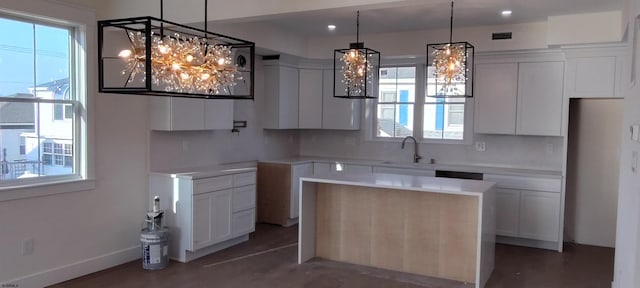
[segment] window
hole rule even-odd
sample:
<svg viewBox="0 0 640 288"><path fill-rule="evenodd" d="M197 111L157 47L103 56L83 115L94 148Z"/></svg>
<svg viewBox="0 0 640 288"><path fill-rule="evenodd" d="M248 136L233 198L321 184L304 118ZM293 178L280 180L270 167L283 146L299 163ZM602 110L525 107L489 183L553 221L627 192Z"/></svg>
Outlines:
<svg viewBox="0 0 640 288"><path fill-rule="evenodd" d="M6 159L10 172L0 178L0 188L25 183L44 183L61 179L80 178L84 175L80 166L84 163L74 161L74 151L83 150L82 135L85 126L79 115L84 98L78 80L78 72L84 70L75 51L83 51L75 48L80 45L76 40L77 29L45 20L0 14L0 57L3 67L16 67L12 69L0 69L0 115L4 115L0 120L0 146L9 147Z"/></svg>
<svg viewBox="0 0 640 288"><path fill-rule="evenodd" d="M403 137L413 135L413 120L415 101L415 88L416 72L415 67L386 67L380 69L379 90L379 97L376 106L376 136L385 138L394 137Z"/></svg>
<svg viewBox="0 0 640 288"><path fill-rule="evenodd" d="M439 98L432 84L433 79L426 80L425 73L434 74L425 66L419 70L415 67L399 67L380 67L379 94L374 110L373 128L374 137L380 139L403 138L407 136L412 136L430 142L463 143L465 139L465 126L469 127L472 123L467 123L472 117L466 112L472 111L472 101L465 98ZM465 90L461 82L456 88ZM414 97L419 94L425 97Z"/></svg>
<svg viewBox="0 0 640 288"><path fill-rule="evenodd" d="M428 139L457 140L464 140L464 134L465 106L466 98L437 98L441 96L439 91L435 91L435 79L433 76L433 67L427 67L427 73L428 77L427 82L427 90L423 113L423 138ZM464 92L465 86L463 82L458 83L454 83L455 88Z"/></svg>

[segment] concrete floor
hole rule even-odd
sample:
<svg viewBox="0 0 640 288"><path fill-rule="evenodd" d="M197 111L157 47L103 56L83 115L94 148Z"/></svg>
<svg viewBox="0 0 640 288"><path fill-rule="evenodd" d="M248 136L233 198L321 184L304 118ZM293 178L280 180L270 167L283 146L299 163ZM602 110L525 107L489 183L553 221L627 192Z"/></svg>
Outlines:
<svg viewBox="0 0 640 288"><path fill-rule="evenodd" d="M135 261L59 284L51 287L151 287L155 288L174 287L222 287L226 288L271 287L285 288L294 287L318 288L323 287L347 287L351 288L362 287L444 288L473 287L469 284L318 259L306 263L302 265L297 265L297 226L286 228L270 225L258 224L249 241L188 263L171 262L168 268L156 271L143 270L140 261ZM612 287L614 249L608 248L567 244L563 253L546 250L504 245L496 245L496 267L486 287L491 288L573 288L595 288Z"/></svg>

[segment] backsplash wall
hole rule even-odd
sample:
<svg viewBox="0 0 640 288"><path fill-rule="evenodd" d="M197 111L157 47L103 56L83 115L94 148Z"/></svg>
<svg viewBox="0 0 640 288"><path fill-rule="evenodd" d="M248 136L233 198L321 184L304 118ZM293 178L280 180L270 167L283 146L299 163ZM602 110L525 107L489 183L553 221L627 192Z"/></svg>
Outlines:
<svg viewBox="0 0 640 288"><path fill-rule="evenodd" d="M479 135L474 135L474 143L478 141L485 142L485 151L476 151L475 145L451 144L419 144L418 154L424 158L420 161L427 164L430 158L435 159L436 163L447 164L460 164L483 165L517 168L552 170L560 171L562 167L562 137L514 136L490 135ZM311 156L349 158L404 162L411 162L413 155L413 142L408 142L406 148L401 150L401 143L366 140L360 131L317 131L300 132L300 155Z"/></svg>

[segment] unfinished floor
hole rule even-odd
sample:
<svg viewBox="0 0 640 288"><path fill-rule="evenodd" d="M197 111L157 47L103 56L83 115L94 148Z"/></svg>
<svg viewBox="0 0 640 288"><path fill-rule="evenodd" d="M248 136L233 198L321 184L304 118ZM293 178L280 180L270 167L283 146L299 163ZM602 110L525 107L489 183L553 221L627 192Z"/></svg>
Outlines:
<svg viewBox="0 0 640 288"><path fill-rule="evenodd" d="M360 266L317 259L301 265L297 265L297 226L285 228L271 225L258 224L249 241L188 263L171 262L168 268L157 271L144 271L140 261L131 262L56 285L52 287L151 287L155 288L174 287L222 287L226 288L271 287L283 288L296 287L319 288L395 287L418 288L473 287L473 285ZM504 245L496 245L496 267L486 287L491 288L592 288L611 287L613 272L614 249L608 248L567 244L563 253L546 250Z"/></svg>

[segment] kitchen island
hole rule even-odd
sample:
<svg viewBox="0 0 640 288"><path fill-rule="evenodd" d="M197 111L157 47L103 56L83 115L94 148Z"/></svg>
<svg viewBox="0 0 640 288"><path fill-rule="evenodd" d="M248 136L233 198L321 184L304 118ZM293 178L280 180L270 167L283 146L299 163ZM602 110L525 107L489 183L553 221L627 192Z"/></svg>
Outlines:
<svg viewBox="0 0 640 288"><path fill-rule="evenodd" d="M427 276L472 283L477 287L483 287L492 272L494 265L495 231L495 194L492 182L376 173L369 174L303 177L299 180L301 185L298 260L301 264L314 257L411 273Z"/></svg>

